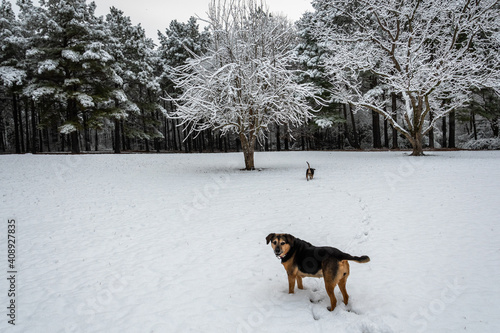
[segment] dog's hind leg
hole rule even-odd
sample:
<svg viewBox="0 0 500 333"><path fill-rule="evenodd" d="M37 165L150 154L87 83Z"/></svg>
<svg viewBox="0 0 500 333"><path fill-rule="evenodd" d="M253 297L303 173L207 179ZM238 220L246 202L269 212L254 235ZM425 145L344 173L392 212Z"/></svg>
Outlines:
<svg viewBox="0 0 500 333"><path fill-rule="evenodd" d="M343 300L345 305L347 305L348 304L349 296L347 292L346 287L347 276L346 274L339 282L339 288L343 296Z"/></svg>
<svg viewBox="0 0 500 333"><path fill-rule="evenodd" d="M297 275L297 284L299 289L304 289L303 286L302 279L303 278Z"/></svg>
<svg viewBox="0 0 500 333"><path fill-rule="evenodd" d="M340 279L338 283L338 284L343 296L344 304L346 305L348 304L349 296L346 289L346 284L350 271L350 269L348 261L344 260L339 263L339 268L336 279Z"/></svg>
<svg viewBox="0 0 500 333"><path fill-rule="evenodd" d="M325 285L325 288L330 299L331 306L327 310L332 311L335 309L337 301L334 292L335 287L339 281L337 277L339 269L339 265L337 260L333 259L323 261L323 273Z"/></svg>
<svg viewBox="0 0 500 333"><path fill-rule="evenodd" d="M326 278L325 279L325 287L328 295L330 299L331 306L329 307L328 308L329 311L334 311L337 302L336 299L334 292L335 285L332 282L332 281Z"/></svg>

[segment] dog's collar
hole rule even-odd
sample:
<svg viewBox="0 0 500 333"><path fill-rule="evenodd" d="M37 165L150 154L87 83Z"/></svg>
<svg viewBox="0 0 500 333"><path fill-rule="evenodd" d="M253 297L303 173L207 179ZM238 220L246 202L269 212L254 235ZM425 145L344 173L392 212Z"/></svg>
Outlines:
<svg viewBox="0 0 500 333"><path fill-rule="evenodd" d="M295 251L295 246L293 246L290 250L284 257L280 257L281 261L281 263L283 263L290 259L293 255Z"/></svg>

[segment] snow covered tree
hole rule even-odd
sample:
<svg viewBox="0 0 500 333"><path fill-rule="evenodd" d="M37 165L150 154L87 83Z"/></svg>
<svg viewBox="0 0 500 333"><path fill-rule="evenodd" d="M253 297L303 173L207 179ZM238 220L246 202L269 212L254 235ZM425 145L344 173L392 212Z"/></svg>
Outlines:
<svg viewBox="0 0 500 333"><path fill-rule="evenodd" d="M111 7L110 12L106 17L107 26L111 34L111 41L108 45L108 51L115 59L112 67L119 77L116 87L121 92L115 96L115 104L120 111L113 116L115 120L115 152L120 152L120 120L127 120L124 124L125 136L144 140L146 151L149 151L149 140L163 137L160 131L156 129L157 121L155 115L159 111L162 115L166 113L158 102L158 95L160 91L159 79L156 75L156 55L154 51L154 42L146 36L145 30L139 25L133 26L129 17L125 16L123 12L115 7Z"/></svg>
<svg viewBox="0 0 500 333"><path fill-rule="evenodd" d="M35 45L27 53L28 60L35 64L33 81L30 86L25 89L25 94L31 97L36 102L44 101L52 107L44 109L45 117L52 117L63 121L58 130L64 134L70 134L72 153L80 153L79 131L85 126L93 126L108 117L114 110L110 102L114 91L114 84L117 78L110 66L114 59L106 50L106 35L104 31L104 23L94 15L95 9L95 3L87 4L85 0L41 0L41 4L45 14L36 27L37 39Z"/></svg>
<svg viewBox="0 0 500 333"><path fill-rule="evenodd" d="M21 61L23 57L23 51L19 41L22 37L20 30L20 25L16 18L10 2L6 0L2 0L0 7L0 79L0 84L9 87L16 85L21 85L26 73L17 66L19 61Z"/></svg>
<svg viewBox="0 0 500 333"><path fill-rule="evenodd" d="M360 0L355 2L348 0L314 0L313 5L321 19L314 28L320 40L330 51L324 63L330 74L333 96L338 101L356 107L375 111L384 117L409 140L413 148L413 155L423 155L423 138L435 125L437 121L470 101L473 90L488 87L500 92L500 65L499 61L500 37L498 33L500 26L498 0L465 0L444 2L429 0ZM404 106L399 117L393 112L387 97L393 94L401 96ZM363 77L367 72L377 78L377 84L368 86L364 82ZM345 24L330 24L341 21ZM428 116L432 111L432 121Z"/></svg>
<svg viewBox="0 0 500 333"><path fill-rule="evenodd" d="M314 31L318 17L313 13L307 12L302 15L300 20L296 22L299 42L296 48L299 56L301 66L306 70L303 76L304 80L312 82L320 88L322 92L322 99L330 100L331 83L329 81L328 76L322 62L323 58L328 51L319 41ZM328 105L322 108L320 112L316 115L315 124L324 130L334 127L335 124L342 124L344 137L348 140L351 147L360 148L354 115L351 108L347 108L346 104L340 105L332 100ZM348 119L351 119L352 131L348 127Z"/></svg>
<svg viewBox="0 0 500 333"><path fill-rule="evenodd" d="M195 55L200 55L206 52L210 40L207 28L200 32L197 20L192 16L185 24L174 19L169 25L169 28L165 29L165 34L158 32L158 36L160 44L157 50L160 64L159 77L161 86L165 93L176 98L179 91L175 89L170 77L170 72L169 68L185 65L187 61ZM177 147L177 138L176 132L180 136L181 129L182 125L176 126L177 119L166 119L172 122L173 134L172 136L175 150ZM171 109L175 107L171 101L169 104ZM179 141L179 150L181 145Z"/></svg>
<svg viewBox="0 0 500 333"><path fill-rule="evenodd" d="M500 96L490 89L482 89L475 92L473 98L470 103L467 107L468 111L472 114L472 124L474 135L474 139L477 140L477 130L475 122L475 113L485 118L488 123L494 138L500 136Z"/></svg>
<svg viewBox="0 0 500 333"><path fill-rule="evenodd" d="M316 90L311 84L298 84L296 73L291 67L298 59L293 51L296 36L293 27L285 17L271 15L262 2L248 0L212 1L209 6L208 21L211 34L211 45L206 53L188 60L186 64L175 68L172 74L172 80L183 93L176 99L177 109L171 116L182 120L182 124L187 124L191 134L208 129L220 129L224 134L230 132L236 133L239 137L244 155L246 170L254 170L254 152L257 139L265 136L266 131L271 124L290 124L299 125L311 117L312 108L306 99L315 96Z"/></svg>
<svg viewBox="0 0 500 333"><path fill-rule="evenodd" d="M26 76L26 72L18 66L23 57L23 51L19 43L19 39L21 38L20 25L16 18L10 2L5 0L1 0L0 9L0 94L12 97L12 118L14 121L14 143L16 153L21 153L20 137L19 132L19 116L17 99L22 86L25 82ZM7 116L7 109L2 106L0 113L1 127L0 138L0 144L3 150L5 150L6 144L6 130L3 119Z"/></svg>
<svg viewBox="0 0 500 333"><path fill-rule="evenodd" d="M206 28L204 31L200 32L196 18L192 17L186 23L178 22L177 20L173 20L165 31L165 34L158 32L158 37L160 41L159 52L160 55L168 66L174 67L185 64L188 59L192 58L192 54L200 55L205 52L206 52L209 41L209 33Z"/></svg>

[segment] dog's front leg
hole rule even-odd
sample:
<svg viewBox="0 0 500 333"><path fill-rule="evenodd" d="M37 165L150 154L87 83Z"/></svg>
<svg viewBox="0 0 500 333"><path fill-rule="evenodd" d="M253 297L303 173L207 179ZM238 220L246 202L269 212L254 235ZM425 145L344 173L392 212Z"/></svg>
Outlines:
<svg viewBox="0 0 500 333"><path fill-rule="evenodd" d="M289 293L291 294L294 293L295 282L296 276L292 274L288 274L289 289Z"/></svg>

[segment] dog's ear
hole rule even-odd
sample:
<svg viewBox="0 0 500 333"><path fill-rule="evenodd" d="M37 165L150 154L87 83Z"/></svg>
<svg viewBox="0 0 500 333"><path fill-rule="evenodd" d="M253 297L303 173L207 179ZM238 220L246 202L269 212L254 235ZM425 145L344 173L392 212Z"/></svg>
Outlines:
<svg viewBox="0 0 500 333"><path fill-rule="evenodd" d="M292 246L293 246L295 239L295 237L294 236L289 234L285 234L284 237L286 242L290 244Z"/></svg>
<svg viewBox="0 0 500 333"><path fill-rule="evenodd" d="M274 233L269 234L266 238L266 244L270 244L268 243L277 235Z"/></svg>

